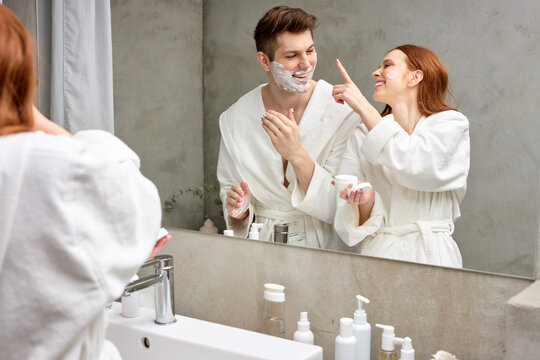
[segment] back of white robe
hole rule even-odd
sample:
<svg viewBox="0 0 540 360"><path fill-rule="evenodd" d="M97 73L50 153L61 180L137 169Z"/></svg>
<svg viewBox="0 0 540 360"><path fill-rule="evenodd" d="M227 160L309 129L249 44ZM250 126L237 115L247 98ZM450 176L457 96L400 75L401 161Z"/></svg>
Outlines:
<svg viewBox="0 0 540 360"><path fill-rule="evenodd" d="M3 260L0 264L0 338L2 344L2 359L21 359L100 358L103 343L103 323L99 320L104 307L113 299L120 295L124 286L150 253L157 238L161 219L159 198L155 186L138 171L138 157L124 144L112 135L99 131L80 132L74 137L48 135L41 132L0 136L0 212L2 220L0 231L0 247Z"/></svg>

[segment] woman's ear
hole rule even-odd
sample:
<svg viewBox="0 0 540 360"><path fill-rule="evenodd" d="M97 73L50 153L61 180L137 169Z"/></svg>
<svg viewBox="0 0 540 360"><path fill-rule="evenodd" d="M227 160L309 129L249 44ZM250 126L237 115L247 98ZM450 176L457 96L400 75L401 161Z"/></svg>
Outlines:
<svg viewBox="0 0 540 360"><path fill-rule="evenodd" d="M258 52L257 53L257 59L264 71L269 72L270 72L270 63L271 63L269 58L264 52L260 51Z"/></svg>
<svg viewBox="0 0 540 360"><path fill-rule="evenodd" d="M409 83L411 87L412 87L418 84L422 81L423 77L423 72L420 70L413 70L415 71L411 71L411 74Z"/></svg>

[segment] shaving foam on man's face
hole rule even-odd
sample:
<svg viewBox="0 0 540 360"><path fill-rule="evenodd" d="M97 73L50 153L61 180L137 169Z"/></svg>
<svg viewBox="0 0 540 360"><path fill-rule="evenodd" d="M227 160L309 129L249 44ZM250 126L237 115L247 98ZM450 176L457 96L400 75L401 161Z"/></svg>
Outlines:
<svg viewBox="0 0 540 360"><path fill-rule="evenodd" d="M296 71L290 71L286 70L284 66L278 62L274 61L270 65L270 69L274 80L278 86L285 90L295 93L303 93L309 90L311 85L311 81L315 67L315 64L307 68Z"/></svg>

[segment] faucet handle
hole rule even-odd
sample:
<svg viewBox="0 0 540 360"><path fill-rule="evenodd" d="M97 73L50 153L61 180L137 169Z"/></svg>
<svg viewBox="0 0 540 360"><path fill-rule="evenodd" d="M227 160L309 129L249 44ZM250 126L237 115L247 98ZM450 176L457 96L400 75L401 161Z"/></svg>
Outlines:
<svg viewBox="0 0 540 360"><path fill-rule="evenodd" d="M159 267L155 267L160 269L169 268L173 267L173 256L169 255L156 255L156 256L149 260L144 263L141 267L141 268L145 267L159 264Z"/></svg>

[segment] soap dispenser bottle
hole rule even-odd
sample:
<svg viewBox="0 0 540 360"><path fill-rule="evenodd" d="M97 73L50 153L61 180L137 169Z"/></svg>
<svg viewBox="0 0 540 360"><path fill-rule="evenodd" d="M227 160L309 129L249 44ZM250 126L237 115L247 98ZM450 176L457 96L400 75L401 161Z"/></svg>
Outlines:
<svg viewBox="0 0 540 360"><path fill-rule="evenodd" d="M298 322L298 327L293 336L293 340L304 343L314 345L314 336L310 328L310 322L308 321L308 317L307 312L300 312L300 318Z"/></svg>
<svg viewBox="0 0 540 360"><path fill-rule="evenodd" d="M378 360L397 360L398 356L395 347L395 341L394 343L395 336L394 327L387 325L376 324L376 327L382 328L383 330L382 336L381 349L378 356Z"/></svg>
<svg viewBox="0 0 540 360"><path fill-rule="evenodd" d="M358 309L354 312L353 333L357 341L356 346L356 360L370 360L371 332L371 325L367 321L367 317L366 312L363 308L363 303L369 303L368 299L360 295L356 296L358 303Z"/></svg>
<svg viewBox="0 0 540 360"><path fill-rule="evenodd" d="M349 318L340 318L340 330L338 335L335 340L335 360L355 360L356 343L356 339L352 333L352 327L353 319Z"/></svg>

